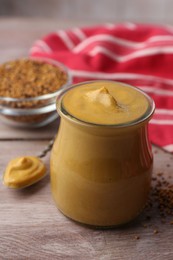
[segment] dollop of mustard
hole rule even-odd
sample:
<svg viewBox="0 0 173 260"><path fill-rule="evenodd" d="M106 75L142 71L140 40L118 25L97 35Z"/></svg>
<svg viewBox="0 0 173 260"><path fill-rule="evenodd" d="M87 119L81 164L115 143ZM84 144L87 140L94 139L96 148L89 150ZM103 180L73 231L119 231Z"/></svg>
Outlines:
<svg viewBox="0 0 173 260"><path fill-rule="evenodd" d="M4 185L5 185L11 188L23 188L27 186L29 186L38 181L46 174L46 167L42 161L37 157L31 156L26 156L22 157L19 157L11 160L8 164L5 170L3 180Z"/></svg>
<svg viewBox="0 0 173 260"><path fill-rule="evenodd" d="M108 108L112 108L113 109L117 107L118 106L117 102L113 96L111 95L106 87L102 87L100 88L95 90L91 90L86 93L85 95L88 99L89 102L92 102L96 104L97 103L99 103Z"/></svg>

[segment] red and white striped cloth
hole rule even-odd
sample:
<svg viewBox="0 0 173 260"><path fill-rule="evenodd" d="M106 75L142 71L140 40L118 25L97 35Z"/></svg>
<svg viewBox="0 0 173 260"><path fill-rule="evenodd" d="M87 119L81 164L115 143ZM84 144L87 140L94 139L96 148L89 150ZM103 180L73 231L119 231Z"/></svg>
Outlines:
<svg viewBox="0 0 173 260"><path fill-rule="evenodd" d="M161 147L168 152L173 152L173 27L167 26L158 26L128 23L121 24L106 24L98 26L82 28L75 28L67 30L58 30L35 42L31 50L30 55L36 57L46 57L57 60L65 64L70 70L74 78L74 83L94 79L107 79L125 82L138 87L146 92L154 99L156 106L155 114L149 125L150 138L153 143Z"/></svg>

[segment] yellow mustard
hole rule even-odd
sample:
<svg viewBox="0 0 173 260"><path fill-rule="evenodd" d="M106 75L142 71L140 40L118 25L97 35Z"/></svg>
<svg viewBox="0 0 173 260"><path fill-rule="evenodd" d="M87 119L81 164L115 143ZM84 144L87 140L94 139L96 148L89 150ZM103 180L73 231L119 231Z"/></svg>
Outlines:
<svg viewBox="0 0 173 260"><path fill-rule="evenodd" d="M22 188L30 185L36 182L42 178L46 173L46 168L44 164L39 158L32 156L25 156L23 157L19 157L14 159L10 161L4 173L4 179L3 177L4 185L5 185L11 188Z"/></svg>
<svg viewBox="0 0 173 260"><path fill-rule="evenodd" d="M104 81L102 82L96 82L85 84L81 87L76 87L67 92L63 98L63 107L69 114L82 121L97 124L111 125L127 123L138 119L145 114L149 106L147 98L140 92L133 88L131 88L127 85L120 86L120 84L116 83L112 84L109 82Z"/></svg>
<svg viewBox="0 0 173 260"><path fill-rule="evenodd" d="M147 201L150 188L151 177L153 161L152 153L148 138L148 123L154 111L154 103L145 93L134 87L119 82L107 81L95 81L93 82L84 82L74 86L66 91L58 101L57 106L58 112L61 117L61 121L59 130L51 152L50 166L51 182L51 186L53 197L57 206L63 214L76 221L89 225L107 227L120 225L128 222L135 218L142 210Z"/></svg>

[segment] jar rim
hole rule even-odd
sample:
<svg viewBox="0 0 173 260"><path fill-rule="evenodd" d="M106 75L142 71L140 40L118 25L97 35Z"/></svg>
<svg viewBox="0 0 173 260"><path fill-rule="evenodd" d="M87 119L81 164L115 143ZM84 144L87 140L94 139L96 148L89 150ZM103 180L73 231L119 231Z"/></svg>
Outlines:
<svg viewBox="0 0 173 260"><path fill-rule="evenodd" d="M92 127L100 127L115 128L119 128L132 126L140 124L146 121L149 121L153 114L155 110L155 104L153 99L147 94L142 90L136 87L129 84L124 83L124 82L108 80L94 80L90 81L86 81L71 85L68 89L66 89L57 97L56 104L57 112L58 112L60 116L64 117L74 123L85 126ZM63 106L62 102L63 98L66 93L67 92L74 88L79 87L82 85L95 83L96 82L107 82L121 84L122 86L126 86L136 90L144 95L148 102L148 107L144 114L143 114L139 117L137 119L122 123L118 124L101 124L89 122L84 121L70 114Z"/></svg>

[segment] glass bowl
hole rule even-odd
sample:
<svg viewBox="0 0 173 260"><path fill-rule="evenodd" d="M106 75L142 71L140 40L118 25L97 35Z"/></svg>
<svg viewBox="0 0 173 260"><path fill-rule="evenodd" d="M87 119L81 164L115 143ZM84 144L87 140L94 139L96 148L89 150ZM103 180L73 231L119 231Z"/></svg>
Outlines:
<svg viewBox="0 0 173 260"><path fill-rule="evenodd" d="M66 66L61 63L48 58L26 58L30 60L45 62L57 67L64 72L67 76L67 80L65 84L64 84L58 89L54 92L34 97L22 98L18 98L4 97L0 96L0 120L12 126L32 128L45 126L55 120L58 116L56 110L56 99L61 93L63 91L69 87L72 81L72 78L70 73Z"/></svg>

